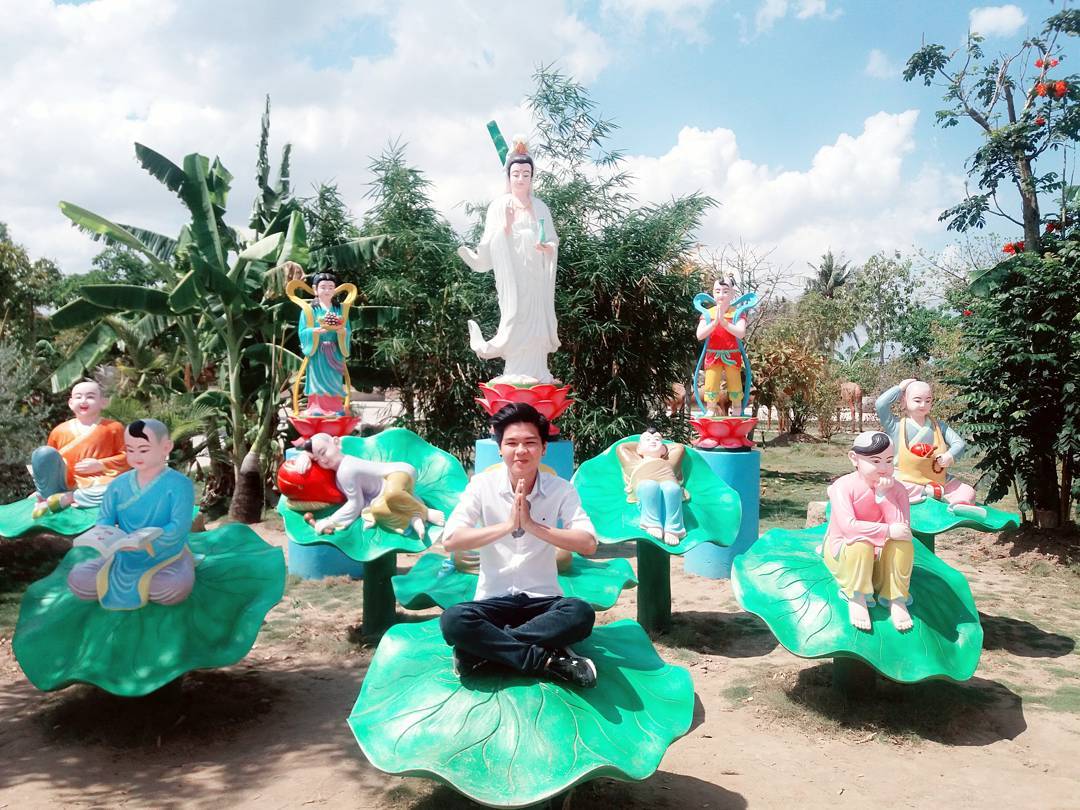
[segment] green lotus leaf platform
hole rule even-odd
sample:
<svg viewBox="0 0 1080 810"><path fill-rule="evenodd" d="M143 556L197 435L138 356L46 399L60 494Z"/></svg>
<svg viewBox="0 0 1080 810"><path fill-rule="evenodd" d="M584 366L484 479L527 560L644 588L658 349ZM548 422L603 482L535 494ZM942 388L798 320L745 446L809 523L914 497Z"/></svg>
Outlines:
<svg viewBox="0 0 1080 810"><path fill-rule="evenodd" d="M69 591L66 579L72 566L98 555L94 549L79 547L71 549L53 573L31 585L24 596L12 644L17 660L30 681L41 690L54 690L79 682L93 684L116 695L131 697L148 694L190 670L230 665L243 658L252 647L266 614L282 597L286 580L283 551L266 543L246 525L230 524L211 531L192 534L188 543L193 554L203 556L196 569L196 583L188 599L175 606L151 604L134 611L105 610L95 601L82 601Z"/></svg>
<svg viewBox="0 0 1080 810"><path fill-rule="evenodd" d="M645 532L639 525L640 515L638 504L627 502L622 471L616 452L618 445L638 440L640 436L632 436L620 440L595 457L581 464L574 476L573 482L602 543L615 543L631 540L647 542L670 554L680 555L704 541L726 546L733 544L739 529L742 507L737 493L717 476L696 450L688 447L682 463L683 486L690 494L690 499L683 502L684 523L688 533L677 546L668 546Z"/></svg>
<svg viewBox="0 0 1080 810"><path fill-rule="evenodd" d="M448 516L456 505L467 483L466 471L453 456L427 442L409 430L398 428L386 430L367 438L343 437L342 449L346 454L373 461L394 461L411 463L417 470L415 493L428 507L442 511ZM346 529L329 535L318 535L299 512L288 509L284 498L279 501L277 509L284 519L285 529L290 540L303 545L323 543L332 545L357 562L369 562L391 552L419 553L431 545L430 533L422 540L412 532L401 534L376 526L366 530L359 519ZM314 514L318 519L332 514L339 507L330 507Z"/></svg>
<svg viewBox="0 0 1080 810"><path fill-rule="evenodd" d="M437 606L445 610L457 603L474 600L478 578L477 574L462 572L453 567L448 556L428 552L419 558L407 574L395 576L392 579L396 600L408 610L420 610ZM623 558L595 562L574 553L569 570L559 575L558 580L566 596L583 599L598 610L607 610L616 603L622 589L636 587L637 579L629 562Z"/></svg>
<svg viewBox="0 0 1080 810"><path fill-rule="evenodd" d="M78 508L70 507L55 513L48 513L37 519L32 518L32 512L38 500L36 496L32 495L24 499L5 505L0 505L0 538L17 538L27 534L47 532L63 536L73 536L83 533L93 526L99 515L99 508Z"/></svg>
<svg viewBox="0 0 1080 810"><path fill-rule="evenodd" d="M1010 527L1017 528L1020 524L1020 516L1015 513L1006 512L986 505L980 504L987 512L985 518L956 514L950 511L946 502L929 498L911 506L911 531L933 551L935 536L959 528L969 528L985 532L998 532Z"/></svg>
<svg viewBox="0 0 1080 810"><path fill-rule="evenodd" d="M494 807L521 807L539 802L597 776L631 781L645 779L655 771L669 744L689 730L694 708L694 689L688 670L662 662L641 626L628 620L595 627L591 637L573 648L595 661L599 681L594 689L581 689L521 675L505 670L485 670L462 681L452 673L451 651L440 634L438 619L422 623L396 625L384 636L369 667L348 722L367 759L378 768L391 773L423 776L442 781L475 801Z"/></svg>
<svg viewBox="0 0 1080 810"><path fill-rule="evenodd" d="M839 593L835 577L827 570L818 547L824 542L826 525L804 530L773 529L765 533L745 554L734 559L732 574L733 591L741 607L763 619L781 644L792 653L803 658L852 658L864 662L888 678L907 683L937 677L963 682L974 674L981 653L983 633L969 585L964 577L919 543L914 543L915 559L910 588L913 628L903 634L892 626L886 606L871 607L872 631L859 631L849 623L847 604Z"/></svg>

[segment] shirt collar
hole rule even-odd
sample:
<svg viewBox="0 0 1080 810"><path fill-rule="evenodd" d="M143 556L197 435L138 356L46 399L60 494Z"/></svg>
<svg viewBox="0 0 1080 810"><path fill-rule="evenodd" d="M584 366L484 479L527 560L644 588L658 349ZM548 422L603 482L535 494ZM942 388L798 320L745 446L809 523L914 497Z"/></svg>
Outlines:
<svg viewBox="0 0 1080 810"><path fill-rule="evenodd" d="M503 462L500 467L498 491L502 495L513 496L513 491L511 488L508 468ZM543 483L544 473L542 469L538 469L536 479L533 488L527 497L544 497L546 494Z"/></svg>

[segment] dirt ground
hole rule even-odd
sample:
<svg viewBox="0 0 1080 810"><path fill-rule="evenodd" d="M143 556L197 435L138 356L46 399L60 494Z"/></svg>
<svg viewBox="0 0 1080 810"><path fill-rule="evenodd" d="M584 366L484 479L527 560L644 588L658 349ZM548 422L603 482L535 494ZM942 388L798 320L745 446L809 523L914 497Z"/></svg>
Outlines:
<svg viewBox="0 0 1080 810"><path fill-rule="evenodd" d="M963 530L938 539L938 554L969 577L986 637L979 669L970 683L879 684L877 696L861 704L848 703L830 687L831 662L800 660L780 647L761 621L738 610L729 583L686 575L680 558L672 559L673 629L654 639L664 659L690 668L698 699L692 731L672 745L655 776L639 784L600 779L575 789L560 808L809 808L824 807L1077 808L1080 804L1080 610L1075 595L1080 579L1077 565L1055 559L1053 551ZM284 600L270 613L254 650L235 667L189 674L178 689L140 700L120 699L85 685L45 694L28 684L11 653L10 626L0 630L0 807L292 808L309 806L440 810L475 806L448 788L423 779L382 774L366 762L345 723L374 650L359 638L361 583L337 579L320 582L291 582ZM636 617L636 591L628 591L598 622ZM280 527L268 522L255 527L270 542L283 543ZM435 610L403 615L403 621L435 616ZM404 572L416 558L401 554L398 565ZM620 546L607 552L632 554L632 546ZM783 474L766 475L767 488Z"/></svg>

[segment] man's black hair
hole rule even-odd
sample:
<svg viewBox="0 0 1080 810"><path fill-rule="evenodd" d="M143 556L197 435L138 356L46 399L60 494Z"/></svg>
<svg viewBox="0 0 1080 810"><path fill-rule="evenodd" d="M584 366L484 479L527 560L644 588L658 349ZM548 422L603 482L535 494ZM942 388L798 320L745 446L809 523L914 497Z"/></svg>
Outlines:
<svg viewBox="0 0 1080 810"><path fill-rule="evenodd" d="M497 444L501 445L504 433L508 426L518 423L526 423L534 425L538 432L541 443L546 444L549 440L549 421L532 406L526 403L512 403L505 406L491 417L490 423Z"/></svg>

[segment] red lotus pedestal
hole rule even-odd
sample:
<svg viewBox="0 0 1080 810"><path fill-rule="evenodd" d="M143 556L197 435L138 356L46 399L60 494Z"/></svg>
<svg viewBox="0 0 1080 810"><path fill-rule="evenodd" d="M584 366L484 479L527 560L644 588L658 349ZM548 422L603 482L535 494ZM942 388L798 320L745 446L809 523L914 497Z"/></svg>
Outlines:
<svg viewBox="0 0 1080 810"><path fill-rule="evenodd" d="M483 396L475 400L488 415L492 416L507 405L514 403L528 403L549 420L551 435L558 435L560 429L553 423L575 401L569 398L570 386L557 386L553 384L538 384L530 386L519 386L506 383L482 383L478 385Z"/></svg>
<svg viewBox="0 0 1080 810"><path fill-rule="evenodd" d="M692 442L693 446L700 449L741 450L753 448L755 443L748 436L759 421L753 417L726 416L728 417L694 416L690 421L698 435Z"/></svg>
<svg viewBox="0 0 1080 810"><path fill-rule="evenodd" d="M345 436L350 434L361 421L361 417L341 415L311 416L306 415L300 416L290 415L288 420L300 435L300 439L295 443L299 444L318 433L323 433L333 436Z"/></svg>

